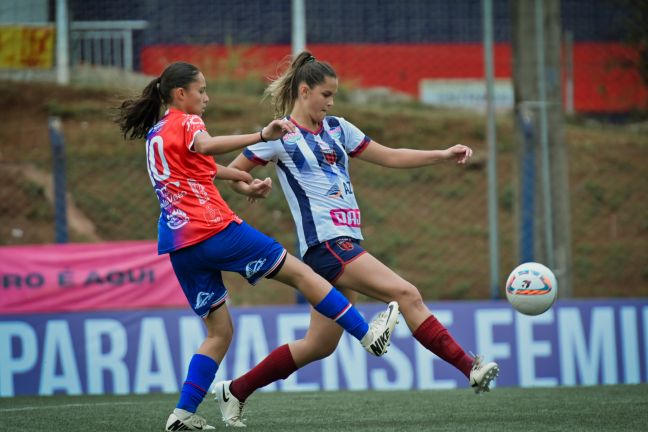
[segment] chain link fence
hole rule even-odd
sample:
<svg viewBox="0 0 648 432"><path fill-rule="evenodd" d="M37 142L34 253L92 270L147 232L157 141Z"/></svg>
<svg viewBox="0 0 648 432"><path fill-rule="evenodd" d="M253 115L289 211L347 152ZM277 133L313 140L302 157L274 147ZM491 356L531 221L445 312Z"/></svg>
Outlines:
<svg viewBox="0 0 648 432"><path fill-rule="evenodd" d="M55 86L46 82L53 79L56 1L2 2L0 9L2 48L0 78L0 96L5 122L0 134L0 245L49 243L57 241L54 170L48 122L53 115L63 120L68 242L91 242L155 238L158 206L145 170L143 142L125 142L110 119L121 98L133 95L172 61L183 60L197 64L208 78L211 101L204 118L212 134L252 132L272 118L271 108L260 100L267 77L277 74L277 67L291 52L291 1L183 1L69 0L71 86ZM342 85L334 114L346 117L375 140L392 147L441 148L460 142L476 148L474 160L465 168L447 164L412 170L389 170L354 160L350 168L363 217L364 247L422 290L426 299L487 298L489 274L481 1L414 0L409 2L338 0L326 2L305 1L307 45L317 57L334 65ZM575 296L648 295L648 205L648 183L639 163L648 153L646 124L614 125L588 120L590 114L621 118L646 106L646 91L637 72L638 52L626 43L624 25L631 11L605 1L563 0L560 8L565 35L562 67L566 112L572 112L564 137L570 152L569 162ZM516 148L524 141L513 116L512 57L510 42L511 15L508 0L494 2L496 101L498 109L498 168L501 283L517 262L524 226L514 206L523 191L524 161L517 160ZM295 251L294 225L279 189L265 202L250 206L224 184L218 184L226 200L244 218ZM273 169L265 168L254 173L274 176ZM226 165L235 154L217 158Z"/></svg>

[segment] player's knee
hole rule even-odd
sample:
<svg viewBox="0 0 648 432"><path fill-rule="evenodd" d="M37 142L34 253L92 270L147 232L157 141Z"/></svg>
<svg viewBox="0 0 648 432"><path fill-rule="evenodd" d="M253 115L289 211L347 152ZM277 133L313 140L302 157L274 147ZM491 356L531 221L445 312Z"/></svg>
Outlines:
<svg viewBox="0 0 648 432"><path fill-rule="evenodd" d="M213 335L208 336L207 340L212 344L216 346L224 346L228 347L233 339L233 329L223 329L223 331L216 334L211 334Z"/></svg>
<svg viewBox="0 0 648 432"><path fill-rule="evenodd" d="M233 333L229 332L222 332L224 333L212 334L208 334L200 348L201 352L202 352L219 361L220 361L227 351L231 343L232 339Z"/></svg>
<svg viewBox="0 0 648 432"><path fill-rule="evenodd" d="M396 299L399 303L400 307L408 306L415 307L423 303L422 297L420 293L417 288L413 285L409 283L403 283L397 287Z"/></svg>
<svg viewBox="0 0 648 432"><path fill-rule="evenodd" d="M312 271L309 267L302 263L295 263L285 274L285 278L289 284L298 289L302 289L308 286L310 281L312 278Z"/></svg>
<svg viewBox="0 0 648 432"><path fill-rule="evenodd" d="M234 330L231 321L221 325L215 326L208 328L208 332L207 339L208 343L215 345L225 346L229 346L233 338Z"/></svg>

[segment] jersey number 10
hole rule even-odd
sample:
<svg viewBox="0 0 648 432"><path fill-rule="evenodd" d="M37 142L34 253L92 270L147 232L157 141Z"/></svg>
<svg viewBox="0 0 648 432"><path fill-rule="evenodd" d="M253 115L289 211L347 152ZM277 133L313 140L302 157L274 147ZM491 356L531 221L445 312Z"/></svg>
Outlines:
<svg viewBox="0 0 648 432"><path fill-rule="evenodd" d="M163 138L158 135L147 141L146 145L147 161L148 159L147 167L152 184L154 187L157 181L162 182L170 177L170 169L164 153ZM162 173L159 172L156 162L156 150L159 154L159 158L162 168Z"/></svg>

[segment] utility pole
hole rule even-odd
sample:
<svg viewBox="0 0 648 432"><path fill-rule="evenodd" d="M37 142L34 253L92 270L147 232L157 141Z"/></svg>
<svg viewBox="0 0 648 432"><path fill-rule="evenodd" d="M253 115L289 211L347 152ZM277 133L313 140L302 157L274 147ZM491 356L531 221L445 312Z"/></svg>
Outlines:
<svg viewBox="0 0 648 432"><path fill-rule="evenodd" d="M291 16L292 22L292 32L291 36L292 52L292 59L296 58L306 47L306 21L305 0L292 0L292 12Z"/></svg>
<svg viewBox="0 0 648 432"><path fill-rule="evenodd" d="M516 125L520 139L518 166L519 179L516 204L520 236L518 256L543 263L553 270L558 280L559 292L562 297L571 297L572 290L571 277L571 234L567 153L564 138L564 116L560 61L561 51L560 0L511 0L513 69Z"/></svg>
<svg viewBox="0 0 648 432"><path fill-rule="evenodd" d="M70 80L69 49L69 13L67 0L56 0L56 59L57 83L61 85L65 85L69 84Z"/></svg>
<svg viewBox="0 0 648 432"><path fill-rule="evenodd" d="M499 247L499 233L497 195L497 148L494 91L494 72L493 7L492 0L482 0L484 36L483 37L486 90L487 132L488 164L487 176L488 182L488 205L489 239L490 279L490 299L496 299L500 296L499 275L499 264L500 260Z"/></svg>

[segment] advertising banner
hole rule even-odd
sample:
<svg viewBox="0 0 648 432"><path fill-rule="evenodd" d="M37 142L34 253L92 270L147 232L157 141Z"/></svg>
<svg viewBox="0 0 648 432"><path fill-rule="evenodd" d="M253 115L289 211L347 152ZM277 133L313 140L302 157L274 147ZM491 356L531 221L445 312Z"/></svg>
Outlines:
<svg viewBox="0 0 648 432"><path fill-rule="evenodd" d="M188 362L205 336L203 323L188 308L158 310L101 311L60 314L34 314L0 315L0 396L70 394L140 394L152 392L177 392L184 380ZM534 317L518 314L504 301L434 303L429 306L464 348L499 363L501 370L496 386L547 387L648 382L648 299L560 301L544 314ZM269 385L265 391L452 389L468 387L467 378L421 346L402 320L395 330L389 351L384 357L376 358L365 352L357 340L345 333L335 353L328 358L311 364L282 381ZM231 308L235 332L231 346L217 373L217 380L233 378L247 371L278 346L303 336L309 322L309 306L296 305L279 307ZM377 304L361 304L358 309L370 318L384 307Z"/></svg>
<svg viewBox="0 0 648 432"><path fill-rule="evenodd" d="M0 25L0 65L0 69L24 69L28 68L49 69L53 67L55 30L54 26L33 26L23 25L19 26L9 25Z"/></svg>
<svg viewBox="0 0 648 432"><path fill-rule="evenodd" d="M25 246L0 247L0 315L24 313L138 309L156 307L184 307L187 303L172 269L168 255L158 256L155 241L126 241L104 243Z"/></svg>

